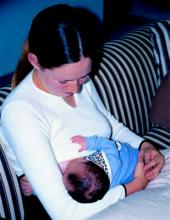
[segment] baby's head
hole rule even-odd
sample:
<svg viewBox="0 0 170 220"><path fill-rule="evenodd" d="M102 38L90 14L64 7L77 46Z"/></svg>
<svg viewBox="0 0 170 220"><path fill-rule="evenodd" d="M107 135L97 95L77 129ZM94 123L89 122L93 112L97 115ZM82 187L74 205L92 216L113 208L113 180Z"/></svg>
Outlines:
<svg viewBox="0 0 170 220"><path fill-rule="evenodd" d="M103 198L103 197L109 189L110 185L110 182L108 176L102 168L90 161L88 161L82 158L78 158L70 162L65 171L63 175L63 181L68 192L72 197L75 200L81 203L91 203Z"/></svg>

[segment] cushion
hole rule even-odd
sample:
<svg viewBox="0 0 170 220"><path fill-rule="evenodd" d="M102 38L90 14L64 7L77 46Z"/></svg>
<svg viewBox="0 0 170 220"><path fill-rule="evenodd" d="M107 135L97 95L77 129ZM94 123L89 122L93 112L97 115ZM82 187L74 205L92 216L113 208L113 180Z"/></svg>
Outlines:
<svg viewBox="0 0 170 220"><path fill-rule="evenodd" d="M146 25L148 26L143 26L133 31L122 36L120 40L114 40L110 42L106 42L103 47L101 51L101 56L102 58L99 67L99 71L95 74L94 79L94 83L99 94L108 111L109 111L121 122L122 122L129 128L138 134L142 136L150 128L148 117L152 99L157 89L157 80L156 73L155 62L153 54L153 48L152 43L150 39L150 26Z"/></svg>
<svg viewBox="0 0 170 220"><path fill-rule="evenodd" d="M154 56L157 64L157 72L158 86L160 85L162 80L170 69L170 20L160 20L153 25L151 29L151 40L152 38Z"/></svg>
<svg viewBox="0 0 170 220"><path fill-rule="evenodd" d="M164 127L161 127L153 123L152 122L153 126L154 127L152 127L145 133L143 137L147 140L151 142L160 149L163 149L170 148L170 132L169 132L165 129L162 128Z"/></svg>
<svg viewBox="0 0 170 220"><path fill-rule="evenodd" d="M170 131L170 71L163 80L160 86L156 95L153 100L151 108L151 121L161 126L169 131Z"/></svg>
<svg viewBox="0 0 170 220"><path fill-rule="evenodd" d="M4 218L10 220L24 220L24 212L22 199L20 190L16 175L15 174L11 166L10 160L8 158L5 151L5 147L0 139L0 187L0 218Z"/></svg>

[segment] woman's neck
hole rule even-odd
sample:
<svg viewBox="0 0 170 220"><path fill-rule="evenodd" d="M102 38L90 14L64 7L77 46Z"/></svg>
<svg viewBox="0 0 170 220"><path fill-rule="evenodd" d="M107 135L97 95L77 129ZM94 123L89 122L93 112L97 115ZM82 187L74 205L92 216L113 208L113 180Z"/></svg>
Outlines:
<svg viewBox="0 0 170 220"><path fill-rule="evenodd" d="M38 88L43 91L47 93L49 93L49 92L43 84L39 76L38 70L34 70L33 73L33 82L37 88ZM63 98L64 101L69 105L74 108L76 107L76 102L73 94L72 96L64 97Z"/></svg>
<svg viewBox="0 0 170 220"><path fill-rule="evenodd" d="M48 91L43 84L39 76L38 70L35 69L33 72L33 83L34 83L36 87L45 92L50 93Z"/></svg>
<svg viewBox="0 0 170 220"><path fill-rule="evenodd" d="M76 103L74 95L71 96L67 97L65 97L63 98L65 102L69 105L74 108L76 107Z"/></svg>

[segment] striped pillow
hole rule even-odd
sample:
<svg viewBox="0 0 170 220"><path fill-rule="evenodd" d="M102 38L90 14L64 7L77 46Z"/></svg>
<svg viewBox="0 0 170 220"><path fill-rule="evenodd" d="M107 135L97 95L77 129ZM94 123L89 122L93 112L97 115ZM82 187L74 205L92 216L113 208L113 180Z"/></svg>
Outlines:
<svg viewBox="0 0 170 220"><path fill-rule="evenodd" d="M170 133L166 130L162 128L156 126L151 128L150 129L150 130L146 132L144 136L143 136L144 138L149 140L156 144L156 145L162 149L169 148L170 146Z"/></svg>
<svg viewBox="0 0 170 220"><path fill-rule="evenodd" d="M12 87L11 86L8 86L0 88L0 116L1 114L1 109L3 102L7 96L12 90Z"/></svg>
<svg viewBox="0 0 170 220"><path fill-rule="evenodd" d="M16 175L15 174L11 166L10 161L7 156L5 151L5 147L0 139L0 218L2 219L4 218L8 220L23 220L24 218L24 212L21 194Z"/></svg>
<svg viewBox="0 0 170 220"><path fill-rule="evenodd" d="M97 90L102 100L108 111L129 128L139 135L144 137L162 147L169 147L169 133L163 129L158 127L149 120L150 108L158 87L158 80L157 67L153 52L153 45L151 39L151 33L150 29L155 25L153 23L137 28L136 30L129 32L121 37L117 40L113 40L105 43L99 54L101 58L99 68L95 72L93 80Z"/></svg>
<svg viewBox="0 0 170 220"><path fill-rule="evenodd" d="M170 20L160 20L153 25L151 29L151 39L153 44L154 50L154 54L157 65L158 84L159 86L163 78L167 73L170 69Z"/></svg>
<svg viewBox="0 0 170 220"><path fill-rule="evenodd" d="M149 130L150 126L148 118L149 113L152 99L155 94L157 86L157 80L154 56L153 55L153 49L152 44L150 38L150 26L144 26L130 32L123 36L118 40L114 40L110 42L105 43L101 52L101 57L102 57L99 68L97 72L94 77L94 82L100 96L108 111L110 111L118 120L122 122L128 127L135 132L142 136Z"/></svg>

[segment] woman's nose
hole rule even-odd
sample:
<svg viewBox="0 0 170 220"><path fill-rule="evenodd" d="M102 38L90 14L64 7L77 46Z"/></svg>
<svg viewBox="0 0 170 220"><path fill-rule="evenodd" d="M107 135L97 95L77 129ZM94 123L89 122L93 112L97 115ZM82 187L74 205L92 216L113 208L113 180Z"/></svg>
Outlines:
<svg viewBox="0 0 170 220"><path fill-rule="evenodd" d="M69 88L70 92L75 93L77 93L79 89L79 85L78 80L73 80L75 81L70 82Z"/></svg>

